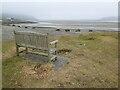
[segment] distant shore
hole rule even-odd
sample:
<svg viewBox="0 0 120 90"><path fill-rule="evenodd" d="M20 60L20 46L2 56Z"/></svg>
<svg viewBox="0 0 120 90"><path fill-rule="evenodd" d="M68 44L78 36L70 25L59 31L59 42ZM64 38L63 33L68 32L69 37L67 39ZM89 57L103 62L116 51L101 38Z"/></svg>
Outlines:
<svg viewBox="0 0 120 90"><path fill-rule="evenodd" d="M27 26L39 28L40 27L53 27L54 29L54 27L58 29L81 29L90 30L88 29L93 30L106 30L113 31L111 30L117 31L118 29L118 23L116 22L82 22L78 21L80 22L76 21L72 21L74 22L70 21L69 22L67 21L64 22L60 21L41 21L37 23L26 23L28 22L24 23L15 23L16 26Z"/></svg>

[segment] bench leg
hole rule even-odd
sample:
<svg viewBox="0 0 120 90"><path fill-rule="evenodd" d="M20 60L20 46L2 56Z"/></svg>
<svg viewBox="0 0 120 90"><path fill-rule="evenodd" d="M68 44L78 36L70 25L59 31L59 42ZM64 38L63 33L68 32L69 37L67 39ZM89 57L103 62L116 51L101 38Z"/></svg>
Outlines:
<svg viewBox="0 0 120 90"><path fill-rule="evenodd" d="M55 58L55 62L57 59L57 50L55 52L56 57ZM55 48L57 49L57 43L55 43Z"/></svg>
<svg viewBox="0 0 120 90"><path fill-rule="evenodd" d="M26 46L25 51L27 55L28 52L28 48Z"/></svg>
<svg viewBox="0 0 120 90"><path fill-rule="evenodd" d="M50 56L50 52L48 52L48 62L51 62Z"/></svg>
<svg viewBox="0 0 120 90"><path fill-rule="evenodd" d="M19 55L19 47L20 46L16 45L16 51L18 57Z"/></svg>
<svg viewBox="0 0 120 90"><path fill-rule="evenodd" d="M57 55L55 58L55 62L57 59Z"/></svg>

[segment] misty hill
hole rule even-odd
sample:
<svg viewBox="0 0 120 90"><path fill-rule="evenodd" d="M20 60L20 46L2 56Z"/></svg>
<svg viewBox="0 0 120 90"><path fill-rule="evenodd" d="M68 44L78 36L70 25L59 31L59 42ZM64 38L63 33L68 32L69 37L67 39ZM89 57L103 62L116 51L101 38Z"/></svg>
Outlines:
<svg viewBox="0 0 120 90"><path fill-rule="evenodd" d="M118 21L118 17L117 16L115 17L106 17L96 20L98 21L109 22L113 21L113 22L117 21L116 22Z"/></svg>
<svg viewBox="0 0 120 90"><path fill-rule="evenodd" d="M3 24L7 24L16 23L32 23L37 22L37 19L31 16L24 15L20 15L10 14L2 14L2 16Z"/></svg>

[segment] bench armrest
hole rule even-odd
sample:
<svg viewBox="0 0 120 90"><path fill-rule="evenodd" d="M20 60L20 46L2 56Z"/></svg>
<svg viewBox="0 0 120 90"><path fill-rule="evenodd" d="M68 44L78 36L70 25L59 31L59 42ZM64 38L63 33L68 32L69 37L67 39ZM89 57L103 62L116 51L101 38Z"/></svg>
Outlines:
<svg viewBox="0 0 120 90"><path fill-rule="evenodd" d="M57 40L50 42L50 45L53 44L57 43L59 41Z"/></svg>

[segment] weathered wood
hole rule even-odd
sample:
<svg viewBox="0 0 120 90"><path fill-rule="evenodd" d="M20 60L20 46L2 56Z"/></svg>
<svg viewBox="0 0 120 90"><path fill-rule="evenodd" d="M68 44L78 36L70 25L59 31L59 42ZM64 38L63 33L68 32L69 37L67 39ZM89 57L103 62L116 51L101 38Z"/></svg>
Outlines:
<svg viewBox="0 0 120 90"><path fill-rule="evenodd" d="M55 44L59 41L57 40L50 42L50 44Z"/></svg>
<svg viewBox="0 0 120 90"><path fill-rule="evenodd" d="M49 43L47 43L48 51L48 57L49 63L51 59L50 58L50 47ZM49 33L47 33L48 38L47 36L47 42L51 42L49 40Z"/></svg>
<svg viewBox="0 0 120 90"><path fill-rule="evenodd" d="M25 50L26 52L27 55L28 50L27 46Z"/></svg>
<svg viewBox="0 0 120 90"><path fill-rule="evenodd" d="M19 55L19 47L20 46L16 45L16 51L18 57Z"/></svg>
<svg viewBox="0 0 120 90"><path fill-rule="evenodd" d="M44 34L33 32L18 31L14 31L16 44L16 51L18 56L19 54L19 47L25 47L25 50L27 54L28 52L28 48L36 49L40 50L47 51L48 55L48 59L50 63L51 59L55 59L57 57L52 58L54 57L51 57L51 55L54 51L55 55L58 54L56 52L57 48L56 50L57 46L57 44L58 40L56 40L52 42L49 41L49 33L45 34ZM55 44L55 49L50 48L51 43L52 44Z"/></svg>

